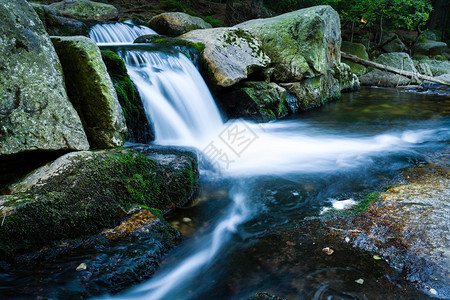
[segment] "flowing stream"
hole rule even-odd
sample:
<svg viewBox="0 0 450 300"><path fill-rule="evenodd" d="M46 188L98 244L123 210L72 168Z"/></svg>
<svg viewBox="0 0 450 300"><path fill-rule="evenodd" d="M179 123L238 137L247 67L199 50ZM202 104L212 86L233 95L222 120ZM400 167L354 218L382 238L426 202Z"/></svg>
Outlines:
<svg viewBox="0 0 450 300"><path fill-rule="evenodd" d="M156 144L192 146L200 150L201 173L199 192L190 207L172 213L167 219L185 234L185 240L171 252L151 279L116 295L105 295L100 298L127 299L245 299L256 292L267 291L292 299L363 299L375 294L383 296L388 285L390 297L424 297L418 292L405 293L405 284L391 279L400 274L386 265L376 267L359 254L347 251L339 262L322 259L321 246L306 238L292 241L299 245L296 253L286 249L286 244L279 242L279 236L308 218L319 215L324 209L336 203L352 203L358 193L377 189L393 180L402 168L426 161L429 154L446 149L450 137L449 98L400 92L394 89L364 89L358 92L343 95L342 99L286 119L264 124L241 120L231 120L224 122L206 85L194 66L183 54L155 51L131 50L121 52L131 77L138 88L147 113L155 126ZM356 278L365 278L364 290L354 283ZM103 37L95 38L98 42L110 41ZM112 36L106 26L104 35ZM295 264L285 258L295 259Z"/></svg>

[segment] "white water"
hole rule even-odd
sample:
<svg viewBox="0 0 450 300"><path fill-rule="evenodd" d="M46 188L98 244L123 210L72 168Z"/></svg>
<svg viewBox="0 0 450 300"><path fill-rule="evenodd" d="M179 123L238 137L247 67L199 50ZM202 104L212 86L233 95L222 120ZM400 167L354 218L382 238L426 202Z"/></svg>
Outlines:
<svg viewBox="0 0 450 300"><path fill-rule="evenodd" d="M190 60L183 55L178 53L172 54L157 52L128 51L124 58L130 77L137 86L144 105L145 110L154 125L156 140L157 144L196 146L210 139L219 132L223 125L221 117L208 88L197 70Z"/></svg>
<svg viewBox="0 0 450 300"><path fill-rule="evenodd" d="M123 23L117 23L97 24L91 28L89 34L92 39L99 45L104 44L110 44L131 43L140 36L144 35L153 34L157 34L155 31L147 27L134 25L127 21Z"/></svg>

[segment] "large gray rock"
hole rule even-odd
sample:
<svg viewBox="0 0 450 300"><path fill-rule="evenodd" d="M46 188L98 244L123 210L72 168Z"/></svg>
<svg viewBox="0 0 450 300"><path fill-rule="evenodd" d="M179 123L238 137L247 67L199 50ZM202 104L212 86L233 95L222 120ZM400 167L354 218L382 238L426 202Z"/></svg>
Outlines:
<svg viewBox="0 0 450 300"><path fill-rule="evenodd" d="M85 37L77 36L79 37L52 37L52 40L62 64L66 80L67 89L70 99L79 113L87 134L91 146L97 148L110 148L123 145L124 141L123 135L126 131L126 124L122 109L118 101L117 95L104 63L99 49L93 40Z"/></svg>
<svg viewBox="0 0 450 300"><path fill-rule="evenodd" d="M387 87L391 87L403 85L415 84L419 84L421 82L417 79L413 79L387 72L382 71L377 69L374 69L368 73L361 76L359 78L361 85L382 86ZM417 72L413 62L409 55L406 53L387 53L381 55L373 61L381 64L390 66L399 69L412 72Z"/></svg>
<svg viewBox="0 0 450 300"><path fill-rule="evenodd" d="M86 20L94 20L101 21L114 20L118 19L118 10L114 6L107 4L86 0L63 0L63 1L51 4L50 6L60 11L62 16L75 19Z"/></svg>
<svg viewBox="0 0 450 300"><path fill-rule="evenodd" d="M234 26L248 31L260 40L264 53L269 56L275 69L273 76L274 81L287 82L298 81L306 78L313 77L325 74L335 65L340 64L340 53L339 51L341 43L340 21L338 13L329 6L316 6L281 15L273 18L253 20Z"/></svg>
<svg viewBox="0 0 450 300"><path fill-rule="evenodd" d="M188 32L197 29L205 29L212 28L212 26L201 18L192 16L185 13L179 12L166 12L168 13L163 13L152 18L149 23L151 28L155 30L159 34L171 36L177 36Z"/></svg>
<svg viewBox="0 0 450 300"><path fill-rule="evenodd" d="M270 64L270 59L262 50L261 43L248 32L244 30L236 28L212 28L214 29L195 30L187 33L179 37L195 42L200 42L204 43L206 47L203 52L202 56L207 65L208 70L212 81L219 86L223 87L227 87L237 83L242 80L247 78L249 74Z"/></svg>
<svg viewBox="0 0 450 300"><path fill-rule="evenodd" d="M0 17L1 21L0 32L0 156L36 150L79 150L88 149L89 145L78 114L68 99L64 86L63 76L60 63L52 44L38 16L30 5L25 0L0 1Z"/></svg>

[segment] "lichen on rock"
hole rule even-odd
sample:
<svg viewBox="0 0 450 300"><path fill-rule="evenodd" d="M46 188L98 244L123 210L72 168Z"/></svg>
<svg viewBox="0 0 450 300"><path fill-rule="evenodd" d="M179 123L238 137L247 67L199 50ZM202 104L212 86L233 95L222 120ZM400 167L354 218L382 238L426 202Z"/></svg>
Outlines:
<svg viewBox="0 0 450 300"><path fill-rule="evenodd" d="M101 56L101 52L93 40L85 37L77 36L79 37L52 37L52 41L60 59L64 72L68 94L70 99L80 115L84 127L92 148L98 148L102 149L115 147L123 145L124 141L123 136L127 129L122 109L118 101L116 92Z"/></svg>
<svg viewBox="0 0 450 300"><path fill-rule="evenodd" d="M0 156L33 151L76 150L84 150L90 148L78 115L68 98L64 86L64 81L61 66L53 46L37 14L27 2L22 0L12 1L0 0L0 17L2 21L0 28L0 99Z"/></svg>

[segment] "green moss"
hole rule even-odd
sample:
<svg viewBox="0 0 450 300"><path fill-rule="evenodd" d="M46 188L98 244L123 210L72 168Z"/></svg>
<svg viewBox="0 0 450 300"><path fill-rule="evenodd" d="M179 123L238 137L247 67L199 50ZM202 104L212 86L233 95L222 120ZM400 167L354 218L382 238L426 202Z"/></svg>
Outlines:
<svg viewBox="0 0 450 300"><path fill-rule="evenodd" d="M198 53L202 53L205 48L205 44L204 44L200 42L193 42L186 40L177 38L173 38L161 35L154 35L152 36L144 36L139 38L135 40L135 43L150 43L159 44L171 47L175 46L186 47L190 47L197 51Z"/></svg>
<svg viewBox="0 0 450 300"><path fill-rule="evenodd" d="M112 51L102 50L101 52L103 60L107 68L108 73L110 76L117 94L119 103L121 105L126 122L128 131L125 135L125 140L135 142L147 143L153 140L154 138L153 132L148 121L139 93L128 75L126 67L122 58Z"/></svg>
<svg viewBox="0 0 450 300"><path fill-rule="evenodd" d="M186 160L178 161L172 165L163 165L139 152L128 149L111 150L87 153L73 157L71 167L63 170L60 176L51 177L41 186L34 186L25 194L21 195L21 202L5 220L0 235L2 243L0 254L7 259L16 253L21 253L37 249L43 245L55 240L71 238L93 233L105 228L116 225L120 220L133 205L150 208L160 212L182 204L191 196L197 183L198 173L195 158L189 155L185 155Z"/></svg>

